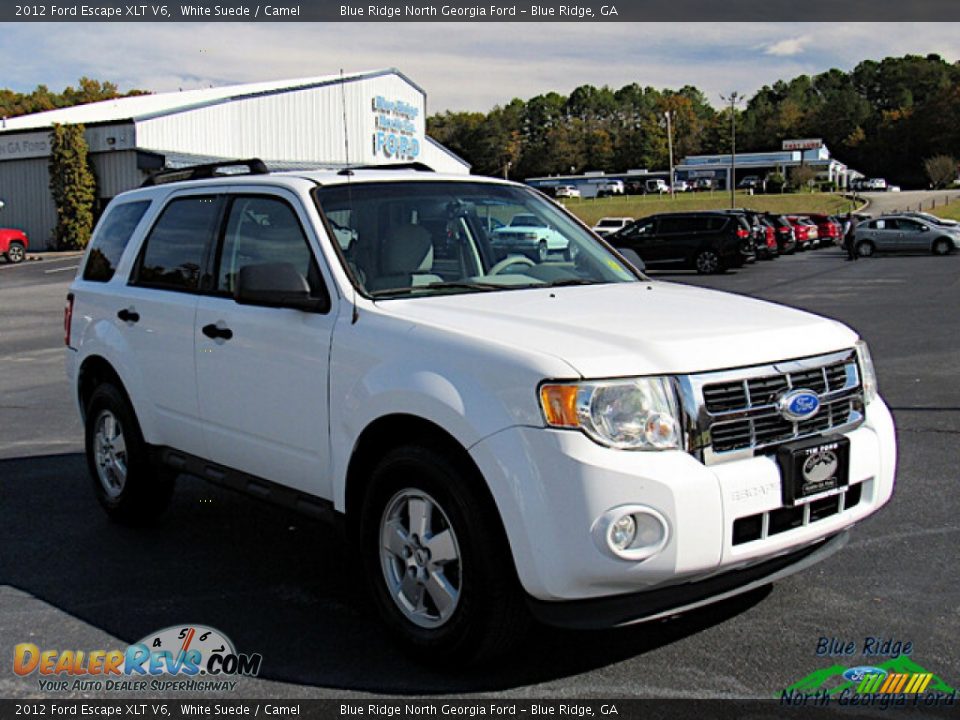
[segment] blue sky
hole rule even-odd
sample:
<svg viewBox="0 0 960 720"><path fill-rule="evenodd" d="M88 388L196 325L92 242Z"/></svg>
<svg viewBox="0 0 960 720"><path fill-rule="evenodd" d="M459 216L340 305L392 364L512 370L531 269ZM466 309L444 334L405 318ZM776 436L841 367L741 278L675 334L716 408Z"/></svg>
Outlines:
<svg viewBox="0 0 960 720"><path fill-rule="evenodd" d="M114 23L6 24L0 44L0 67L5 68L0 86L26 91L42 83L57 91L84 75L118 83L122 89L175 90L244 82L330 74L395 66L427 90L429 110L487 110L514 97L527 98L553 89L565 93L582 84L620 86L632 82L659 87L699 86L716 105L720 95L736 90L749 95L765 84L804 73L812 74L834 67L850 69L863 59L892 55L937 53L952 62L960 60L960 23L921 24L887 23L603 23L328 23L296 24Z"/></svg>

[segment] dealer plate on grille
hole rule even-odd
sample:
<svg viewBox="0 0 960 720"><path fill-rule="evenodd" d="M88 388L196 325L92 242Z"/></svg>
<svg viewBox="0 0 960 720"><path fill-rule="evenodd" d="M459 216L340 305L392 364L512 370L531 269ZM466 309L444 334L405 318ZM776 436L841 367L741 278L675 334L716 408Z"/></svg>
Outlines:
<svg viewBox="0 0 960 720"><path fill-rule="evenodd" d="M804 504L818 498L839 493L849 482L849 452L850 442L848 438L838 435L829 437L821 437L809 440L785 444L777 448L777 457L781 472L782 482L783 504L788 506Z"/></svg>

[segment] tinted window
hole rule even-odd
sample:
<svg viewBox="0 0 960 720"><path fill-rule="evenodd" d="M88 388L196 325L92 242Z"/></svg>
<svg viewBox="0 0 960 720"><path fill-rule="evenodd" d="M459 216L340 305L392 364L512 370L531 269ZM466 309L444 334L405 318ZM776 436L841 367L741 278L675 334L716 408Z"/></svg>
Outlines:
<svg viewBox="0 0 960 720"><path fill-rule="evenodd" d="M107 282L113 277L118 263L133 233L150 204L149 200L114 205L102 219L89 253L83 275L83 280L102 282Z"/></svg>
<svg viewBox="0 0 960 720"><path fill-rule="evenodd" d="M147 238L136 277L136 284L172 290L193 291L197 290L206 245L218 218L220 204L218 198L207 196L192 196L173 200L166 207Z"/></svg>
<svg viewBox="0 0 960 720"><path fill-rule="evenodd" d="M688 233L699 229L698 222L696 217L665 217L660 219L659 224L659 233L666 234Z"/></svg>
<svg viewBox="0 0 960 720"><path fill-rule="evenodd" d="M726 225L729 219L719 216L706 218L706 229L712 232L722 230Z"/></svg>
<svg viewBox="0 0 960 720"><path fill-rule="evenodd" d="M920 231L923 226L919 223L915 221L903 219L900 219L896 221L898 229L911 232L916 232Z"/></svg>
<svg viewBox="0 0 960 720"><path fill-rule="evenodd" d="M293 265L308 281L314 294L321 293L323 286L304 233L293 209L285 202L279 199L260 196L240 196L232 201L218 266L217 281L217 290L232 294L240 270L248 265L286 263Z"/></svg>

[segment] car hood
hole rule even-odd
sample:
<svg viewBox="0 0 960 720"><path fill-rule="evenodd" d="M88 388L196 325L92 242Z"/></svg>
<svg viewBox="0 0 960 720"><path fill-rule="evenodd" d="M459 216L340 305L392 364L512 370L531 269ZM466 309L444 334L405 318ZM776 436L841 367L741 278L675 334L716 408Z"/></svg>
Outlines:
<svg viewBox="0 0 960 720"><path fill-rule="evenodd" d="M651 374L678 374L737 367L825 353L852 347L858 336L838 322L784 306L726 293L659 281L520 290L379 301L381 311L407 321L465 335L479 342L493 342L562 359L583 377L608 377Z"/></svg>

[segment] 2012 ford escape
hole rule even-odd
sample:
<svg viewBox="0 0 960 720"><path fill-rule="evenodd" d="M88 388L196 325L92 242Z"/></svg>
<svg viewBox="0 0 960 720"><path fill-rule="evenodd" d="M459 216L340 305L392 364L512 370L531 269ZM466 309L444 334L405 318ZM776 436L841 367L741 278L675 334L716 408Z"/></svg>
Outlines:
<svg viewBox="0 0 960 720"><path fill-rule="evenodd" d="M869 351L852 331L839 323L779 305L647 279L561 207L523 186L495 179L438 175L411 168L274 173L252 160L243 175L208 166L160 177L111 201L70 291L65 311L66 367L85 426L87 459L97 497L109 516L128 523L154 519L168 504L176 475L191 474L319 515L343 518L378 610L396 637L422 657L471 659L503 652L530 617L561 626L603 627L662 617L766 584L826 557L844 544L847 530L889 500L894 485L895 447L892 417L879 397ZM520 214L534 217L566 242L566 253L515 254L494 242L495 231Z"/></svg>

